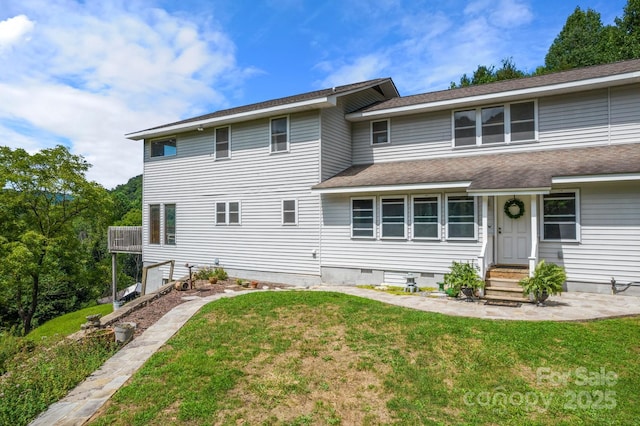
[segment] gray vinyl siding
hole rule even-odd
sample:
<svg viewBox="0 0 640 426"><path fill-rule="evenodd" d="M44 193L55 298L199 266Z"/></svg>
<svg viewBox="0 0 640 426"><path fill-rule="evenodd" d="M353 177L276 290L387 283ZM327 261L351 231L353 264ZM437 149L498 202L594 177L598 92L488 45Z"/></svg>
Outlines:
<svg viewBox="0 0 640 426"><path fill-rule="evenodd" d="M465 156L504 152L517 152L555 148L582 147L601 145L612 143L628 143L637 141L637 135L640 130L640 110L637 99L640 94L640 84L617 88L596 90L585 92L538 98L538 142L515 143L508 145L498 144L489 146L452 149L452 110L393 117L390 118L390 133L391 143L371 147L370 140L370 121L356 122L352 124L353 145L352 152L353 164L361 164L452 156Z"/></svg>
<svg viewBox="0 0 640 426"><path fill-rule="evenodd" d="M347 195L323 195L322 200L322 266L336 268L360 268L389 271L417 272L442 274L448 272L452 260L475 261L480 252L482 241L481 228L478 227L479 241L433 241L378 239L365 239L351 238L351 197ZM411 195L425 195L423 194L403 193L399 194L385 194L385 198L397 195L407 195L408 227L411 223L410 212ZM376 224L380 226L379 196L376 196ZM444 212L445 194L441 193L441 214L444 222ZM480 222L481 199L477 199L477 217ZM359 197L374 196L378 194L358 194Z"/></svg>
<svg viewBox="0 0 640 426"><path fill-rule="evenodd" d="M640 84L630 86L626 86L622 88L615 88L611 90L611 143L629 143L638 142L640 131Z"/></svg>
<svg viewBox="0 0 640 426"><path fill-rule="evenodd" d="M317 110L290 115L290 151L272 154L270 148L269 119L264 119L231 125L232 159L215 161L212 153L203 148L201 155L178 156L145 163L143 229L144 259L147 263L176 259L176 276L187 274L184 264L211 265L216 257L226 269L275 272L319 276L319 257L312 257L312 252L319 249L319 195L311 193L310 187L318 182L319 170L318 152L319 138L319 115ZM176 204L176 246L149 245L148 208L149 204ZM215 225L215 202L237 202L241 204L241 225ZM297 200L297 225L282 225L282 200ZM191 133L178 136L178 144L191 147L207 143L198 133Z"/></svg>
<svg viewBox="0 0 640 426"><path fill-rule="evenodd" d="M322 170L321 180L325 180L333 176L339 172L351 166L351 124L345 120L343 112L340 109L334 108L322 110L322 126L321 158Z"/></svg>
<svg viewBox="0 0 640 426"><path fill-rule="evenodd" d="M620 282L635 281L640 280L640 185L636 182L586 184L581 186L571 186L580 190L581 241L578 243L540 242L540 257L565 267L569 281L608 284L613 276Z"/></svg>

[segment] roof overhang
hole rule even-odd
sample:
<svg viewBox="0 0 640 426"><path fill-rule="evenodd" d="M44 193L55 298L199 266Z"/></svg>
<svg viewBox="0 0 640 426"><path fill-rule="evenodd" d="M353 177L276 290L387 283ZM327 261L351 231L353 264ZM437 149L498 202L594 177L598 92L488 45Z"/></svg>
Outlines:
<svg viewBox="0 0 640 426"><path fill-rule="evenodd" d="M241 112L241 113L234 114L177 124L172 126L168 126L126 134L125 137L132 140L140 140L148 138L153 138L171 135L181 132L195 131L208 128L220 126L242 121L251 120L309 110L331 107L336 105L337 96L329 96L288 104L275 106L258 110Z"/></svg>
<svg viewBox="0 0 640 426"><path fill-rule="evenodd" d="M478 196L494 196L531 195L538 195L549 194L551 190L551 187L545 187L541 188L525 188L503 189L480 189L470 190L466 191L471 195Z"/></svg>
<svg viewBox="0 0 640 426"><path fill-rule="evenodd" d="M369 111L360 111L345 115L346 119L353 122L373 119L383 117L388 117L442 110L454 109L485 104L491 102L503 102L528 99L536 97L556 95L585 90L591 90L640 82L640 71L626 73L608 76L534 87L518 89L458 98L441 100Z"/></svg>
<svg viewBox="0 0 640 426"><path fill-rule="evenodd" d="M564 184L583 183L606 182L631 181L640 180L640 173L629 173L625 174L615 174L595 175L573 176L561 176L552 178L552 184Z"/></svg>
<svg viewBox="0 0 640 426"><path fill-rule="evenodd" d="M471 183L470 181L462 181L458 182L448 182L426 183L412 184L390 185L365 186L347 187L323 188L312 188L313 193L326 194L348 194L367 193L376 192L374 193L401 191L418 191L423 190L425 191L441 189L465 189L469 187Z"/></svg>

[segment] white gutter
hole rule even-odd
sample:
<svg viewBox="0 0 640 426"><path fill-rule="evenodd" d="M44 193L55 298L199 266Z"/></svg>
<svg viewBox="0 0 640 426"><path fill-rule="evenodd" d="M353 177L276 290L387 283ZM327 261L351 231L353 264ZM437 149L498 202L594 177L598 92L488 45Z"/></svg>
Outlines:
<svg viewBox="0 0 640 426"><path fill-rule="evenodd" d="M640 78L640 71L609 76L542 86L473 96L454 99L450 99L391 108L366 112L356 112L346 115L345 118L350 121L358 121L365 120L381 116L391 116L409 114L428 111L447 109L455 109L459 106L464 105L470 105L484 103L491 101L504 100L516 98L524 99L536 96L547 95L569 92L579 88L586 87L593 89L628 83L637 82Z"/></svg>
<svg viewBox="0 0 640 426"><path fill-rule="evenodd" d="M336 102L336 96L330 96L281 105L238 113L178 124L126 134L125 137L132 140L141 140L147 138L171 135L178 132L193 131L204 128L214 127L222 125L245 120L248 118L254 119L288 113L298 111L323 108L335 106Z"/></svg>
<svg viewBox="0 0 640 426"><path fill-rule="evenodd" d="M640 173L629 173L625 174L616 174L594 175L556 177L552 178L552 183L555 184L589 183L596 182L630 181L640 180Z"/></svg>
<svg viewBox="0 0 640 426"><path fill-rule="evenodd" d="M543 187L539 188L529 188L495 189L474 189L466 191L471 195L496 196L523 195L537 195L550 194L551 188L549 187Z"/></svg>
<svg viewBox="0 0 640 426"><path fill-rule="evenodd" d="M357 193L380 192L403 191L409 191L428 190L454 188L466 188L472 183L469 181L462 181L460 182L425 183L413 184L389 185L365 186L344 187L328 188L324 188L312 189L312 191L321 194L342 194Z"/></svg>

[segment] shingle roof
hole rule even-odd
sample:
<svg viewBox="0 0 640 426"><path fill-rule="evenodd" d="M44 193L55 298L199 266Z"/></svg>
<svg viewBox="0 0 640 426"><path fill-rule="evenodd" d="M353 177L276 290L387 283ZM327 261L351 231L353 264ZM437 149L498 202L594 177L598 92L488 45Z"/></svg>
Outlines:
<svg viewBox="0 0 640 426"><path fill-rule="evenodd" d="M387 82L393 83L390 78L380 78L371 80L309 92L301 94L280 98L218 111L211 113L175 122L169 123L143 130L141 131L149 131L182 124L238 114L248 112L306 101L346 93L351 91L374 86Z"/></svg>
<svg viewBox="0 0 640 426"><path fill-rule="evenodd" d="M364 108L359 112L369 112L420 104L444 101L518 90L527 89L605 77L640 71L640 59L636 59L576 69L543 75L508 80L492 83L420 94L395 98Z"/></svg>
<svg viewBox="0 0 640 426"><path fill-rule="evenodd" d="M514 153L484 154L468 156L356 165L315 186L314 189L327 189L458 182L472 181L469 190L487 190L548 188L552 186L552 178L557 177L633 173L640 173L640 144L635 143L597 147L548 150L541 151Z"/></svg>

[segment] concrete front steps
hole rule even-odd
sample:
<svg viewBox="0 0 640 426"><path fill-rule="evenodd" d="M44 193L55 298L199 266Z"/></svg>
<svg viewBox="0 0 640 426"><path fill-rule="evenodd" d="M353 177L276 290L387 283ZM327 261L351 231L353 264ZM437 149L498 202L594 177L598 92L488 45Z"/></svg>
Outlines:
<svg viewBox="0 0 640 426"><path fill-rule="evenodd" d="M524 266L498 265L488 269L486 277L485 294L484 298L490 300L503 300L521 302L530 302L529 298L522 295L522 287L517 283L523 278L527 277L529 273L528 267Z"/></svg>

